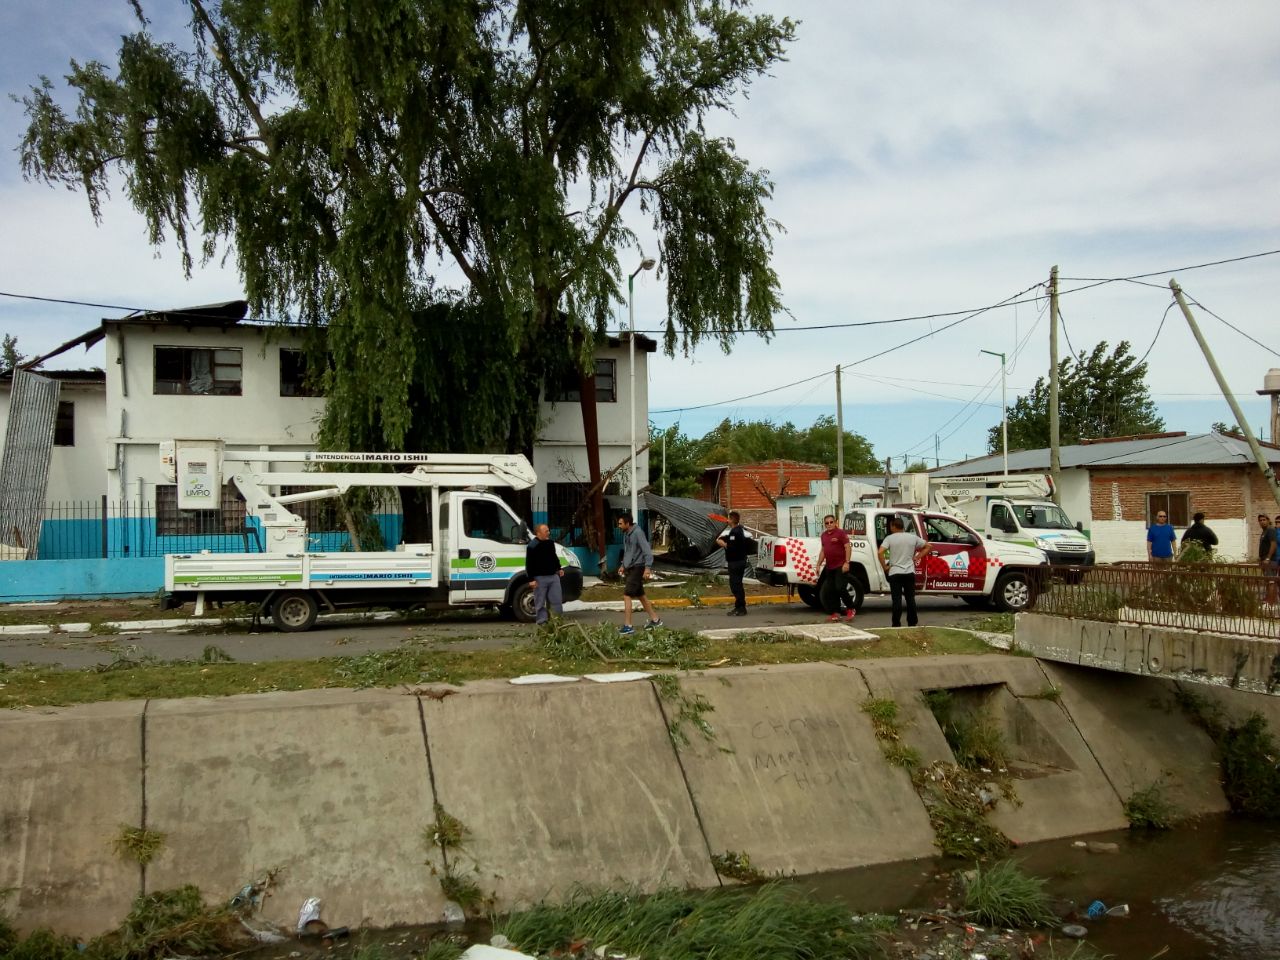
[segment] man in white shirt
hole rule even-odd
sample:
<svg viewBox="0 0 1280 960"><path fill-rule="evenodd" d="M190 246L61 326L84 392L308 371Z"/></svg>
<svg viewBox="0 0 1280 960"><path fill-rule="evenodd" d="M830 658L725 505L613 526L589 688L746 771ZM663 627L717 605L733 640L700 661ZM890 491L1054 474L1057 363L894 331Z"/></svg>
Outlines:
<svg viewBox="0 0 1280 960"><path fill-rule="evenodd" d="M889 534L882 542L879 554L890 585L892 604L892 626L897 627L901 626L902 609L905 601L908 626L913 627L919 625L915 599L915 565L923 561L929 550L929 544L914 533L905 533L902 518L895 516L889 520Z"/></svg>

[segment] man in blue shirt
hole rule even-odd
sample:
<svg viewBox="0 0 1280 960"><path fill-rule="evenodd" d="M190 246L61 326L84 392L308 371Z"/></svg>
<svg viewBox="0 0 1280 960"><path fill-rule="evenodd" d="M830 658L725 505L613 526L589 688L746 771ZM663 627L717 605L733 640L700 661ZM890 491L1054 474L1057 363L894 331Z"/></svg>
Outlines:
<svg viewBox="0 0 1280 960"><path fill-rule="evenodd" d="M1156 514L1155 523L1149 527L1147 537L1147 553L1149 561L1162 562L1172 562L1174 555L1174 549L1177 539L1176 533L1172 525L1167 522L1167 514L1163 510Z"/></svg>

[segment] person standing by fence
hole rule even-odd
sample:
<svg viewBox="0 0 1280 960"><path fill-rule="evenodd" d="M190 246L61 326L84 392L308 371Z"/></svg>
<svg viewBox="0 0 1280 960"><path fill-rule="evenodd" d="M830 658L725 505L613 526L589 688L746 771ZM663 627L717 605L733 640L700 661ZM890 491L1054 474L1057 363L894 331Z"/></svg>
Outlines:
<svg viewBox="0 0 1280 960"><path fill-rule="evenodd" d="M1259 563L1262 574L1267 578L1266 587L1266 602L1273 604L1277 602L1277 574L1280 569L1276 563L1280 555L1280 543L1278 539L1279 533L1267 514L1259 514L1257 518L1260 528L1260 535L1258 551Z"/></svg>
<svg viewBox="0 0 1280 960"><path fill-rule="evenodd" d="M1172 562L1174 555L1174 548L1177 542L1177 536L1173 526L1167 522L1167 513L1160 510L1156 515L1155 522L1149 527L1147 535L1147 557L1149 562Z"/></svg>
<svg viewBox="0 0 1280 960"><path fill-rule="evenodd" d="M1189 543L1198 544L1207 553L1211 553L1218 544L1218 539L1215 533L1204 523L1205 513L1198 512L1193 515L1193 524L1184 532L1181 543L1181 547L1185 550Z"/></svg>

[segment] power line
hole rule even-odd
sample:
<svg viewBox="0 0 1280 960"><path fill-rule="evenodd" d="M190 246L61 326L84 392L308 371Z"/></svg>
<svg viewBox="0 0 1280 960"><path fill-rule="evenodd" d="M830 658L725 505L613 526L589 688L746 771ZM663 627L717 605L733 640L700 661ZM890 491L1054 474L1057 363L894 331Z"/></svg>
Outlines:
<svg viewBox="0 0 1280 960"><path fill-rule="evenodd" d="M1189 297L1190 301L1195 304L1201 309L1256 345L1276 356L1280 356L1276 350L1264 344L1238 328L1193 298Z"/></svg>
<svg viewBox="0 0 1280 960"><path fill-rule="evenodd" d="M1138 361L1137 365L1141 365L1146 359L1154 347L1162 331L1165 322L1170 311L1176 304L1171 302L1166 308L1150 345L1142 356Z"/></svg>
<svg viewBox="0 0 1280 960"><path fill-rule="evenodd" d="M1246 261L1280 254L1280 249L1263 252L1185 266L1129 275L1120 277L1101 278L1095 277L1064 277L1060 279L1073 281L1092 282L1099 284L1128 281L1135 281L1155 276L1161 276L1173 273L1184 273L1188 271ZM1076 291L1089 288L1075 288Z"/></svg>
<svg viewBox="0 0 1280 960"><path fill-rule="evenodd" d="M1058 317L1061 322L1061 326L1070 352L1072 357L1078 356L1071 341L1066 325L1064 315L1059 307L1058 313Z"/></svg>

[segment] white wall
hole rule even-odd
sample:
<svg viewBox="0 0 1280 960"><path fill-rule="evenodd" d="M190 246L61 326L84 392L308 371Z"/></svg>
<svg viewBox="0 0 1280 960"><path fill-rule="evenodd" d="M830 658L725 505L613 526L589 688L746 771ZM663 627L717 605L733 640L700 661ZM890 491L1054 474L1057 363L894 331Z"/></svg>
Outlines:
<svg viewBox="0 0 1280 960"><path fill-rule="evenodd" d="M1093 519L1091 515L1091 503L1089 474L1085 469L1074 468L1061 471L1058 484L1059 504L1073 523L1082 523L1085 531L1090 532L1093 527Z"/></svg>
<svg viewBox="0 0 1280 960"><path fill-rule="evenodd" d="M809 495L776 498L777 529L781 535L788 535L791 528L791 508L802 507L803 514L809 521L810 535L816 536L822 529L821 520L826 514L837 514L836 496L836 479L809 481ZM864 498L879 501L883 494L883 487L845 478L844 483L844 503L846 512ZM894 501L896 491L890 488L890 502Z"/></svg>
<svg viewBox="0 0 1280 960"><path fill-rule="evenodd" d="M1109 563L1128 560L1145 561L1147 527L1144 521L1095 520L1091 532L1098 563ZM1256 524L1251 525L1240 518L1217 518L1207 517L1205 522L1219 538L1219 545L1215 552L1219 558L1227 561L1256 559ZM1176 528L1180 540L1185 528Z"/></svg>
<svg viewBox="0 0 1280 960"><path fill-rule="evenodd" d="M59 401L74 404L74 444L70 446L53 446L51 453L46 502L86 501L98 499L104 491L103 480L106 462L105 429L105 390L104 385L62 382L59 391ZM0 447L6 434L11 393L7 386L0 394Z"/></svg>

